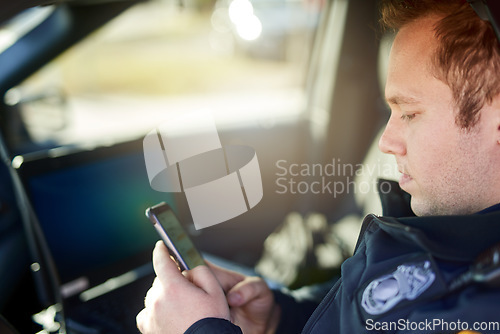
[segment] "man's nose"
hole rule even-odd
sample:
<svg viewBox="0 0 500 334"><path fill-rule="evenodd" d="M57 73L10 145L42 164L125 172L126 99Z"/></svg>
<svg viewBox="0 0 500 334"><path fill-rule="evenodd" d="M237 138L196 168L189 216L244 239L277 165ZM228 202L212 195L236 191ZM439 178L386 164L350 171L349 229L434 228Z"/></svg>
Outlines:
<svg viewBox="0 0 500 334"><path fill-rule="evenodd" d="M381 137L379 141L379 149L384 153L391 154L399 156L406 154L406 146L404 141L403 132L403 125L400 119L399 119L392 114Z"/></svg>

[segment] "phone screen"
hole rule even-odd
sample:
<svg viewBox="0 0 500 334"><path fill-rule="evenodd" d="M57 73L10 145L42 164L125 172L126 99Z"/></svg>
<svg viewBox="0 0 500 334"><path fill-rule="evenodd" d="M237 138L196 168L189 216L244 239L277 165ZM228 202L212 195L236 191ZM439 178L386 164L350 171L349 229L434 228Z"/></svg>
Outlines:
<svg viewBox="0 0 500 334"><path fill-rule="evenodd" d="M172 254L176 259L182 270L186 269L190 269L205 263L200 254L183 228L173 211L168 207L162 205L159 207L154 207L149 210L149 217L154 219L155 227Z"/></svg>

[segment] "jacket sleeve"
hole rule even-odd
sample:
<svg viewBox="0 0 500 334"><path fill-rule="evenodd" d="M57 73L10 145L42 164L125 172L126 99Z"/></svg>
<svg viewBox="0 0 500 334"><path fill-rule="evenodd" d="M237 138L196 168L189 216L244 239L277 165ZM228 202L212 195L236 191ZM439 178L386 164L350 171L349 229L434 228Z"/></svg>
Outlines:
<svg viewBox="0 0 500 334"><path fill-rule="evenodd" d="M308 320L321 301L335 283L337 279L325 283L308 286L292 291L287 289L275 290L274 294L276 302L281 306L281 317L277 332L279 334L289 334L300 333Z"/></svg>
<svg viewBox="0 0 500 334"><path fill-rule="evenodd" d="M205 318L198 321L189 327L185 333L186 334L242 334L241 329L227 320L219 318Z"/></svg>
<svg viewBox="0 0 500 334"><path fill-rule="evenodd" d="M289 334L300 333L305 324L322 299L328 292L334 284L336 280L332 280L325 283L308 286L292 291L284 288L280 290L273 290L275 301L281 306L281 318L276 334ZM189 327L185 334L242 334L241 329L237 326L226 320L218 318L205 318L198 321Z"/></svg>

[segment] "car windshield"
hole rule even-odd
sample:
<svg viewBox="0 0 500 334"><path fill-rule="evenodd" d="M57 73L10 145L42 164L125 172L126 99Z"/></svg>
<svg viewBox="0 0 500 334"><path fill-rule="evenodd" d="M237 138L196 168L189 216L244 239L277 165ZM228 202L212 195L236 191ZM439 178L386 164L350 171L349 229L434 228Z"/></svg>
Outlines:
<svg viewBox="0 0 500 334"><path fill-rule="evenodd" d="M17 107L32 139L36 142L56 145L122 141L141 136L168 118L170 114L189 110L208 109L214 114L218 126L259 126L268 127L299 119L305 110L305 81L312 42L320 15L319 8L298 1L280 0L257 1L239 0L196 1L182 4L176 2L156 0L136 5L37 72L5 95L6 104ZM21 16L18 21L36 22L32 12L31 16ZM13 36L13 26L6 30Z"/></svg>

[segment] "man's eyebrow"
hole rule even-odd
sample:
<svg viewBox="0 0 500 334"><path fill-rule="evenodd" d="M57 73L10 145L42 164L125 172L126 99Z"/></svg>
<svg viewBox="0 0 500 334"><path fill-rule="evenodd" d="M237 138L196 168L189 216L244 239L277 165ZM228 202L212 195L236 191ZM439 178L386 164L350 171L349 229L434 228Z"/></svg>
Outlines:
<svg viewBox="0 0 500 334"><path fill-rule="evenodd" d="M399 95L394 95L396 96L391 96L386 98L387 103L393 105L416 104L420 103L420 101L419 100L412 97Z"/></svg>

